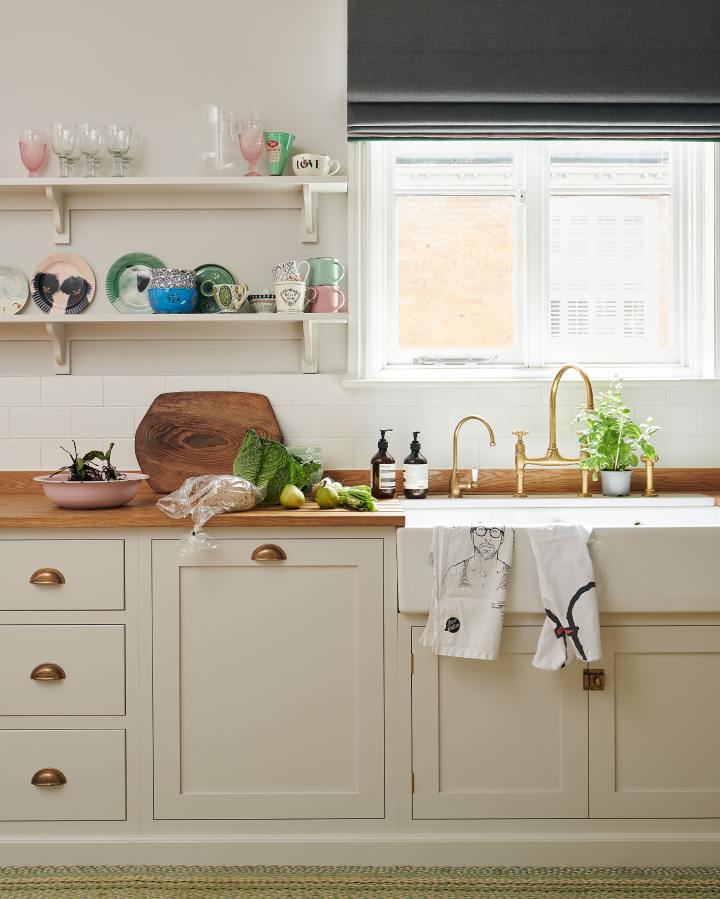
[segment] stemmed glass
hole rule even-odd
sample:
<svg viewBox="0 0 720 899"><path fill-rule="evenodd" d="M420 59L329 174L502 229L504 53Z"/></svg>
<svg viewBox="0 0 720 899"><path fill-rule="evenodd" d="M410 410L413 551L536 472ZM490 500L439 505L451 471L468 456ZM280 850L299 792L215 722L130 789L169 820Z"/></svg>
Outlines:
<svg viewBox="0 0 720 899"><path fill-rule="evenodd" d="M262 155L265 143L263 125L260 116L256 111L242 118L239 124L239 139L241 152L248 164L248 171L245 176L260 176L256 166Z"/></svg>
<svg viewBox="0 0 720 899"><path fill-rule="evenodd" d="M123 159L129 150L132 136L132 129L130 125L126 124L113 123L106 126L107 140L107 149L113 159L114 167L113 177L124 177L125 172L124 168Z"/></svg>
<svg viewBox="0 0 720 899"><path fill-rule="evenodd" d="M33 130L23 130L19 136L19 146L21 159L28 172L29 177L37 177L45 162L47 151L48 138L45 132Z"/></svg>
<svg viewBox="0 0 720 899"><path fill-rule="evenodd" d="M87 122L80 125L79 134L79 147L82 155L85 159L86 167L85 177L95 177L97 172L97 165L100 157L105 146L107 137L105 128L103 125Z"/></svg>
<svg viewBox="0 0 720 899"><path fill-rule="evenodd" d="M78 125L60 122L52 122L50 126L50 140L52 149L58 157L60 166L59 177L68 177L70 173L70 165L77 152L78 136Z"/></svg>

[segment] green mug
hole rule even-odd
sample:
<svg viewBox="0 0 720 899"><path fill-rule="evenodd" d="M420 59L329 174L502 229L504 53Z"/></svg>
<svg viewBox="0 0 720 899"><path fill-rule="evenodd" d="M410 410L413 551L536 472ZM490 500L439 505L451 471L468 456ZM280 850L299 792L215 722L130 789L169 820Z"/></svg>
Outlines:
<svg viewBox="0 0 720 899"><path fill-rule="evenodd" d="M295 136L291 133L279 131L266 131L264 134L270 175L282 175L289 156L290 151L294 142Z"/></svg>
<svg viewBox="0 0 720 899"><path fill-rule="evenodd" d="M307 279L308 284L314 286L324 285L333 286L338 284L345 276L345 269L342 263L339 259L332 257L315 257L307 260L309 267L309 273Z"/></svg>

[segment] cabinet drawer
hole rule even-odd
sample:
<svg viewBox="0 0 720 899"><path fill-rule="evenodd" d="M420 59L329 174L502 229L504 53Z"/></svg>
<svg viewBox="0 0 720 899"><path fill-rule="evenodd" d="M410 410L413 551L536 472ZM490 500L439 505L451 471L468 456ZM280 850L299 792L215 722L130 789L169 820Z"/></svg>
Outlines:
<svg viewBox="0 0 720 899"><path fill-rule="evenodd" d="M0 820L9 821L110 820L124 820L126 816L125 785L125 731L119 730L0 730L0 796ZM52 777L65 782L58 785L35 785L31 782L36 775L42 779L41 772L46 772L45 779Z"/></svg>
<svg viewBox="0 0 720 899"><path fill-rule="evenodd" d="M124 661L124 625L2 625L0 629L0 715L123 715L125 710Z"/></svg>
<svg viewBox="0 0 720 899"><path fill-rule="evenodd" d="M0 540L0 569L3 573L3 589L0 593L0 610L95 610L124 608L124 541L115 539L42 539L38 540Z"/></svg>

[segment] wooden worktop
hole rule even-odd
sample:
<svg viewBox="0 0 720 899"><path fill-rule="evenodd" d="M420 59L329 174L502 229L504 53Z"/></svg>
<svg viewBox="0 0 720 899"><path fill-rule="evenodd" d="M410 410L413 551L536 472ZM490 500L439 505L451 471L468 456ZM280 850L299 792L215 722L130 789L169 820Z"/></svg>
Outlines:
<svg viewBox="0 0 720 899"><path fill-rule="evenodd" d="M172 519L155 506L160 495L145 489L129 504L116 509L94 510L67 510L56 507L42 494L16 491L0 494L0 529L13 528L46 528L50 529L73 528L154 528L165 527L188 528L193 524L190 518ZM251 527L255 528L274 527L403 527L405 519L399 502L392 500L379 502L377 512L356 512L344 509L322 510L314 502L307 502L300 510L287 510L280 507L258 508L244 512L219 514L208 521L207 528L232 527Z"/></svg>

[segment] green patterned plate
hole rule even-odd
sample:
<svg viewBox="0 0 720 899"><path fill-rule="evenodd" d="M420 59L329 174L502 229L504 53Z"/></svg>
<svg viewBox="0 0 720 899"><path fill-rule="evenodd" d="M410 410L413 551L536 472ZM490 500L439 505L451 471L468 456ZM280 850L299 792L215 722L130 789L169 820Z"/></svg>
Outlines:
<svg viewBox="0 0 720 899"><path fill-rule="evenodd" d="M156 256L144 253L129 253L116 260L109 270L106 279L106 292L109 300L116 310L123 314L146 314L152 312L147 296L147 290L153 268L166 268L165 263Z"/></svg>
<svg viewBox="0 0 720 899"><path fill-rule="evenodd" d="M207 314L218 313L219 309L214 300L212 289L213 285L237 283L236 277L226 268L220 265L208 263L195 268L196 284L198 295L198 301L194 314Z"/></svg>

